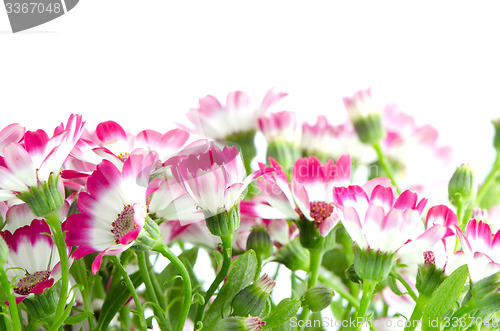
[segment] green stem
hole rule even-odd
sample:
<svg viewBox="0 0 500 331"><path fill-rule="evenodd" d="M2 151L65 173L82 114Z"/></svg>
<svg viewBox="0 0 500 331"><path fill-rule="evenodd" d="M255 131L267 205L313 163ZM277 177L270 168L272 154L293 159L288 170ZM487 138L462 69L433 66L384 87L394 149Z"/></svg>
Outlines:
<svg viewBox="0 0 500 331"><path fill-rule="evenodd" d="M309 248L310 256L310 273L307 285L307 290L315 286L318 279L319 269L321 265L321 261L323 256L323 250L320 248ZM304 306L299 319L304 322L300 324L304 326L299 330L303 330L310 316L310 309Z"/></svg>
<svg viewBox="0 0 500 331"><path fill-rule="evenodd" d="M61 226L59 218L59 211L56 211L46 217L46 221L50 227L52 234L53 239L57 247L60 260L61 274L61 287L60 298L57 307L54 320L56 321L63 320L64 322L63 314L64 316L69 286L69 273L68 252ZM60 325L53 325L51 330L55 330L59 328Z"/></svg>
<svg viewBox="0 0 500 331"><path fill-rule="evenodd" d="M379 143L376 143L372 145L376 152L378 156L379 161L384 170L394 186L396 187L398 194L401 194L401 191L395 179L392 168L384 154L381 147Z"/></svg>
<svg viewBox="0 0 500 331"><path fill-rule="evenodd" d="M158 242L153 249L154 250L160 253L169 260L176 267L180 274L183 280L184 290L184 299L181 311L180 311L178 324L176 328L177 331L181 331L184 329L184 325L188 317L189 311L192 301L192 290L191 279L188 272L186 268L182 262L170 249L164 242Z"/></svg>
<svg viewBox="0 0 500 331"><path fill-rule="evenodd" d="M321 283L322 283L330 288L336 292L350 303L350 305L356 308L357 309L359 309L360 305L360 303L359 299L355 297L348 291L347 291L341 286L332 281L328 278L320 274L318 278Z"/></svg>
<svg viewBox="0 0 500 331"><path fill-rule="evenodd" d="M225 279L229 271L232 255L232 234L227 234L229 235L221 236L223 251L223 262L222 267L220 271L206 293L204 303L199 305L197 312L196 318L195 325L203 319L205 308L215 291L219 286L221 282Z"/></svg>
<svg viewBox="0 0 500 331"><path fill-rule="evenodd" d="M93 279L88 286L89 288L85 287L83 291L82 290L82 295L84 306L85 311L94 313L94 309L92 305L92 297ZM89 326L89 331L93 331L95 330L94 323L94 315L92 315L87 318Z"/></svg>
<svg viewBox="0 0 500 331"><path fill-rule="evenodd" d="M360 307L357 313L356 319L356 325L354 330L361 330L363 325L365 321L364 320L370 303L372 299L374 290L378 282L369 280L364 280L363 285L363 292L360 304ZM362 321L364 322L357 322Z"/></svg>
<svg viewBox="0 0 500 331"><path fill-rule="evenodd" d="M476 205L481 207L481 204L484 197L487 192L489 187L493 184L500 173L500 153L497 152L496 158L494 162L493 166L483 183L483 184L478 191L476 198Z"/></svg>
<svg viewBox="0 0 500 331"><path fill-rule="evenodd" d="M19 316L19 312L17 304L15 300L15 296L12 292L11 285L9 281L6 273L4 269L0 265L0 281L5 293L7 294L12 325L14 328L14 330L22 330L22 325Z"/></svg>
<svg viewBox="0 0 500 331"><path fill-rule="evenodd" d="M146 259L147 259L146 252L141 251L137 251L139 269L140 273L145 285L148 297L148 299L157 305L160 305L157 297L155 291L150 275L151 270L149 270L148 265ZM159 309L153 305L153 311L156 318L159 326L162 331L167 330L167 324L164 313Z"/></svg>
<svg viewBox="0 0 500 331"><path fill-rule="evenodd" d="M397 273L392 273L391 275L401 282L401 283L405 288L412 299L416 302L418 301L418 298L416 294L408 283L401 274Z"/></svg>
<svg viewBox="0 0 500 331"><path fill-rule="evenodd" d="M128 289L131 294L139 314L139 319L142 331L147 329L143 308L138 295L134 286L128 274L120 262L119 258L116 256L108 256L113 263L115 267L120 274Z"/></svg>
<svg viewBox="0 0 500 331"><path fill-rule="evenodd" d="M406 323L405 331L413 331L419 325L419 321L421 320L423 312L429 300L430 299L426 296L422 294L421 293L417 301L411 316L410 319L409 323Z"/></svg>
<svg viewBox="0 0 500 331"><path fill-rule="evenodd" d="M131 330L131 329L130 309L128 305L125 305L120 309L118 319L120 323L121 327L121 330Z"/></svg>

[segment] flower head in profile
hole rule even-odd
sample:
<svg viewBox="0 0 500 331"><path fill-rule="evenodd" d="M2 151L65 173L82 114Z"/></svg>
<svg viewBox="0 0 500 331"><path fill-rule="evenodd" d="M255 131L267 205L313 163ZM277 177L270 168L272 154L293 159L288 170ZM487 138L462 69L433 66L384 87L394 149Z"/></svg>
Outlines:
<svg viewBox="0 0 500 331"><path fill-rule="evenodd" d="M180 155L166 162L166 165L171 165L171 172L176 180L191 198L196 206L203 211L205 217L209 217L231 209L242 199L242 195L244 191L251 182L266 171L257 171L251 174L247 178L241 155L235 146L226 146L222 147L212 141L207 143L190 149L182 151Z"/></svg>
<svg viewBox="0 0 500 331"><path fill-rule="evenodd" d="M43 220L35 219L29 224L19 228L12 233L9 230L0 232L0 234L8 245L10 254L4 266L10 280L14 279L14 291L16 298L16 302L19 303L31 294L40 294L53 285L60 277L60 272L59 255L51 237L47 234L51 233L49 226Z"/></svg>
<svg viewBox="0 0 500 331"><path fill-rule="evenodd" d="M262 116L270 107L287 95L286 93L277 92L271 88L267 93L260 104L255 103L247 92L239 91L235 91L228 94L225 105L222 105L215 97L208 95L199 100L199 107L188 111L186 115L193 127L187 130L191 132L211 139L222 140L234 134L258 130L258 118Z"/></svg>
<svg viewBox="0 0 500 331"><path fill-rule="evenodd" d="M426 199L417 200L417 193L406 190L395 200L394 189L390 184L390 180L383 178L377 178L370 181L362 187L358 186L334 188L334 200L341 208L344 214L344 226L351 238L362 249L379 251L383 253L389 253L408 254L414 251L431 247L445 236L447 232L446 227L439 225L430 226L426 229L420 216L426 204Z"/></svg>
<svg viewBox="0 0 500 331"><path fill-rule="evenodd" d="M45 131L41 130L25 132L22 142L12 142L3 148L3 156L0 160L0 200L10 200L16 198L18 194L29 191L29 187L35 187L39 183L47 182L51 174L57 177L64 163L71 151L78 141L82 133L84 123L82 119L81 115L71 115L67 121L66 125L62 124L55 129L54 134L50 139Z"/></svg>
<svg viewBox="0 0 500 331"><path fill-rule="evenodd" d="M363 143L370 144L378 144L384 135L384 131L381 119L381 112L372 100L371 88L367 88L369 89L357 91L352 97L344 97L343 101L349 118L357 132L358 136Z"/></svg>
<svg viewBox="0 0 500 331"><path fill-rule="evenodd" d="M298 139L298 133L296 129L296 118L294 112L286 111L279 111L281 112L271 113L263 116L258 119L259 127L265 138L268 143L276 141L280 142L297 143Z"/></svg>
<svg viewBox="0 0 500 331"><path fill-rule="evenodd" d="M72 256L77 259L94 252L99 253L92 266L92 271L94 275L99 269L103 255L117 255L131 246L138 235L144 224L147 213L147 190L151 169L155 166L158 159L156 153L151 152L147 154L131 154L120 169L108 160L103 160L88 179L87 184L87 192L80 193L77 202L78 209L81 213L71 215L64 230L67 230L66 241L68 245L77 247Z"/></svg>

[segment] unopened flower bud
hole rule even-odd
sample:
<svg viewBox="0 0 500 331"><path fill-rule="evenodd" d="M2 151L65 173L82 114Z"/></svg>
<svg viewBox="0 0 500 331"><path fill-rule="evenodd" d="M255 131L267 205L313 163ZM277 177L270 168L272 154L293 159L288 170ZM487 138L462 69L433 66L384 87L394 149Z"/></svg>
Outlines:
<svg viewBox="0 0 500 331"><path fill-rule="evenodd" d="M283 264L292 271L302 270L307 271L309 270L309 251L302 246L298 238L296 238L288 243L284 246L279 249L275 259L278 262Z"/></svg>
<svg viewBox="0 0 500 331"><path fill-rule="evenodd" d="M275 281L266 274L264 274L259 280L238 292L231 303L233 310L232 316L259 316L263 310L269 297L271 292L275 285Z"/></svg>
<svg viewBox="0 0 500 331"><path fill-rule="evenodd" d="M251 232L248 237L246 246L246 250L253 249L257 255L262 259L267 259L272 255L273 251L273 244L267 229L263 226L256 226L252 228Z"/></svg>
<svg viewBox="0 0 500 331"><path fill-rule="evenodd" d="M221 320L217 326L215 331L258 331L263 329L263 327L266 323L257 317L230 317Z"/></svg>
<svg viewBox="0 0 500 331"><path fill-rule="evenodd" d="M319 312L328 307L331 303L333 299L334 291L329 288L321 286L317 286L310 289L305 293L304 301L304 305L308 307L311 311L315 312Z"/></svg>
<svg viewBox="0 0 500 331"><path fill-rule="evenodd" d="M450 199L456 203L458 203L459 200L462 201L474 198L476 190L475 178L473 170L469 164L463 164L456 169L449 182L448 191Z"/></svg>
<svg viewBox="0 0 500 331"><path fill-rule="evenodd" d="M45 217L60 209L64 202L64 199L58 187L58 176L55 176L51 173L47 181L42 183L40 181L37 186L30 187L28 191L19 193L18 198L24 201L35 215L39 217Z"/></svg>
<svg viewBox="0 0 500 331"><path fill-rule="evenodd" d="M472 296L478 307L481 312L485 314L492 314L500 310L500 272L498 272L477 282L472 285Z"/></svg>
<svg viewBox="0 0 500 331"><path fill-rule="evenodd" d="M140 251L148 251L153 249L157 243L162 241L162 236L161 232L157 223L148 216L147 216L143 227L134 243L133 248L134 248Z"/></svg>
<svg viewBox="0 0 500 331"><path fill-rule="evenodd" d="M355 243L355 252L356 254L354 264L354 268L357 275L364 280L377 281L381 281L387 278L393 266L394 254L377 251L370 249L362 249Z"/></svg>
<svg viewBox="0 0 500 331"><path fill-rule="evenodd" d="M9 249L5 241L1 235L0 236L0 268L7 261L9 254Z"/></svg>

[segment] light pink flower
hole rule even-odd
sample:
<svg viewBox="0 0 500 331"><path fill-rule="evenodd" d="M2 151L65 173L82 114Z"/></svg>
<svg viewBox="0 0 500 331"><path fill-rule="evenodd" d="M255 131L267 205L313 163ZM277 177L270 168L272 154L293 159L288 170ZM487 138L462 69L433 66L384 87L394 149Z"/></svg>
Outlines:
<svg viewBox="0 0 500 331"><path fill-rule="evenodd" d="M223 139L232 134L258 130L258 118L262 116L270 107L288 94L277 92L272 89L267 92L259 106L248 93L240 91L236 91L229 93L224 106L214 97L210 95L200 99L198 108L189 110L186 115L191 123L192 127L187 130L200 136L218 140Z"/></svg>
<svg viewBox="0 0 500 331"><path fill-rule="evenodd" d="M480 221L473 219L468 222L466 227L465 234L457 227L457 231L465 257L466 257L470 275L472 282L474 283L495 273L500 271L500 231L493 234L489 225Z"/></svg>
<svg viewBox="0 0 500 331"><path fill-rule="evenodd" d="M417 200L417 194L408 190L404 192L395 200L394 193L394 188L389 185L390 181L385 178L377 178L362 186L339 187L334 189L334 201L340 206L344 214L343 223L352 240L358 244L360 248L390 253L396 253L403 255L431 247L446 235L446 227L434 225L426 229L420 217L427 201L427 199Z"/></svg>
<svg viewBox="0 0 500 331"><path fill-rule="evenodd" d="M260 130L268 143L274 141L294 143L298 143L298 133L296 127L296 118L294 112L284 111L272 113L262 116L258 119L259 125Z"/></svg>
<svg viewBox="0 0 500 331"><path fill-rule="evenodd" d="M60 272L59 255L55 246L49 234L51 233L49 226L43 220L33 219L30 224L19 228L13 234L9 231L2 231L0 234L3 237L9 248L9 256L4 266L7 274L10 280L16 277L14 291L16 298L16 302L19 303L31 294L40 294L53 285L60 277Z"/></svg>
<svg viewBox="0 0 500 331"><path fill-rule="evenodd" d="M77 246L72 256L77 259L91 253L100 252L92 265L92 273L96 273L100 266L103 255L117 255L132 245L143 226L147 212L147 190L150 174L158 159L156 153L152 152L146 155L138 154L131 154L123 164L123 168L119 169L108 160L103 160L88 179L87 184L88 193L84 192L80 193L77 202L78 209L81 213L71 215L64 230L67 230L66 239L68 246Z"/></svg>
<svg viewBox="0 0 500 331"><path fill-rule="evenodd" d="M352 97L344 97L343 100L348 115L352 122L353 122L360 118L365 118L374 113L382 113L373 102L371 92L371 88L364 90L360 90L355 93Z"/></svg>

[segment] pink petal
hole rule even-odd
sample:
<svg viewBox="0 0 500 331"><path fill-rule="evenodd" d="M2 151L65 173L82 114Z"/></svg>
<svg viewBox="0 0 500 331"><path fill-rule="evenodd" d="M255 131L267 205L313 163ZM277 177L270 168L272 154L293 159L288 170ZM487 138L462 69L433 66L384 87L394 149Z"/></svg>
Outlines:
<svg viewBox="0 0 500 331"><path fill-rule="evenodd" d="M399 210L414 209L416 208L417 196L417 194L408 190L406 190L399 196L394 205L394 208Z"/></svg>
<svg viewBox="0 0 500 331"><path fill-rule="evenodd" d="M458 225L458 219L456 215L450 208L445 205L438 205L430 208L427 214L426 221L426 228L432 225L436 224L443 225L449 227L453 225Z"/></svg>
<svg viewBox="0 0 500 331"><path fill-rule="evenodd" d="M99 253L96 257L92 264L91 270L93 275L95 275L98 271L100 268L101 263L102 261L103 253Z"/></svg>
<svg viewBox="0 0 500 331"><path fill-rule="evenodd" d="M97 136L102 143L108 143L113 142L117 140L122 140L126 141L127 137L126 133L122 127L117 123L113 121L107 121L98 124L95 131Z"/></svg>
<svg viewBox="0 0 500 331"><path fill-rule="evenodd" d="M265 111L268 109L277 102L289 94L282 92L277 92L273 89L270 89L266 94L262 101L260 108Z"/></svg>

